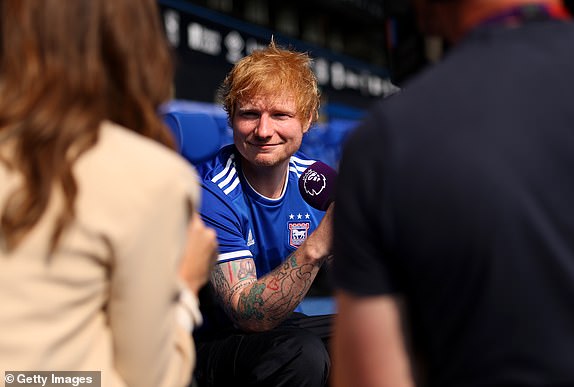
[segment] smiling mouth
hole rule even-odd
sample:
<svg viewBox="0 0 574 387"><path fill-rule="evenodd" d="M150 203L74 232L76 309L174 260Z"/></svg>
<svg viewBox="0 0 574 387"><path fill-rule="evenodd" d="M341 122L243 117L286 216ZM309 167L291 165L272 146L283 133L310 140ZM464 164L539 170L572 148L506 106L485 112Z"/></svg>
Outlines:
<svg viewBox="0 0 574 387"><path fill-rule="evenodd" d="M252 146L256 148L264 150L267 149L271 149L279 145L280 144L266 144L248 143Z"/></svg>

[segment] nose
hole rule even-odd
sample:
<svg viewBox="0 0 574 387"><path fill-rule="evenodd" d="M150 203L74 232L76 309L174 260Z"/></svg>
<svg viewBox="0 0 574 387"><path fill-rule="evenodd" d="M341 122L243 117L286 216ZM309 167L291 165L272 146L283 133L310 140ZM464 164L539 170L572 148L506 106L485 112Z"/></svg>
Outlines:
<svg viewBox="0 0 574 387"><path fill-rule="evenodd" d="M259 119L259 121L254 133L257 137L262 138L268 138L272 136L273 135L273 131L271 119L268 114L262 114Z"/></svg>

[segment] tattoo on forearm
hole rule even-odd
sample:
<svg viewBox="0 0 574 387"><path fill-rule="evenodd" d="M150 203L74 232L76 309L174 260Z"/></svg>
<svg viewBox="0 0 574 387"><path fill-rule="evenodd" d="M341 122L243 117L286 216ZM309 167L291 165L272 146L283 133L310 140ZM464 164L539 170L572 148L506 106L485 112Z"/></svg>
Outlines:
<svg viewBox="0 0 574 387"><path fill-rule="evenodd" d="M318 266L311 264L306 264L299 266L295 258L294 253L286 259L284 263L266 276L261 278L255 283L251 287L248 292L240 296L238 308L233 313L234 318L238 320L277 321L283 320L299 303L307 292L318 269ZM243 286L235 286L230 292L243 291Z"/></svg>
<svg viewBox="0 0 574 387"><path fill-rule="evenodd" d="M262 294L266 285L257 283L253 285L248 294L242 294L240 298L240 304L244 306L243 313L243 317L248 319L253 318L260 320L264 317L260 309L263 304Z"/></svg>

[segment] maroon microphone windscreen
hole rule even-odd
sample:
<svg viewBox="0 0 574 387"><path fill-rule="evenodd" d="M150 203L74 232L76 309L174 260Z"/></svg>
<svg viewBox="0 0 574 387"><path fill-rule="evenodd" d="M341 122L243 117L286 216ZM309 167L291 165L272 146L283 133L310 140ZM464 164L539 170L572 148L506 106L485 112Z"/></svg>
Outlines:
<svg viewBox="0 0 574 387"><path fill-rule="evenodd" d="M334 199L337 172L332 168L323 162L317 161L308 167L301 175L298 182L300 192L305 201L313 207L322 211L326 211L328 207Z"/></svg>

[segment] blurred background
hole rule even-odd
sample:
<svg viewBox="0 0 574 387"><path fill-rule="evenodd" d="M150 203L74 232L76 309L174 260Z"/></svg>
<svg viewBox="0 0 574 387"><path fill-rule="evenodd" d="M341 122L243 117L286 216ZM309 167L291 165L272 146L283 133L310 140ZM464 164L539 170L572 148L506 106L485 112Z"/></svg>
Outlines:
<svg viewBox="0 0 574 387"><path fill-rule="evenodd" d="M314 68L322 92L322 105L319 124L304 138L303 151L313 157L319 158L333 167L337 166L341 144L372 103L397 91L406 80L429 62L428 47L434 47L435 54L441 50L440 44L422 36L418 31L412 11L404 0L292 0L288 2L274 2L262 0L158 0L168 39L175 52L177 65L174 98L166 110L206 112L215 118L223 135L222 145L231 142L231 130L227 127L226 116L217 100L217 90L226 74L238 59L261 46L268 45L272 37L278 45L309 53L314 60Z"/></svg>
<svg viewBox="0 0 574 387"><path fill-rule="evenodd" d="M424 67L440 59L449 47L439 39L421 34L417 28L415 16L408 0L296 0L284 1L248 0L158 0L168 38L175 52L177 64L174 99L165 110L206 112L217 121L222 137L222 145L231 142L231 131L227 126L226 117L217 100L217 90L226 74L237 60L257 48L268 44L272 38L280 45L309 53L314 58L314 67L323 97L319 124L304 137L302 150L310 156L321 159L333 167L337 166L341 145L372 103L397 91L415 74ZM574 0L563 0L570 9L574 8Z"/></svg>

